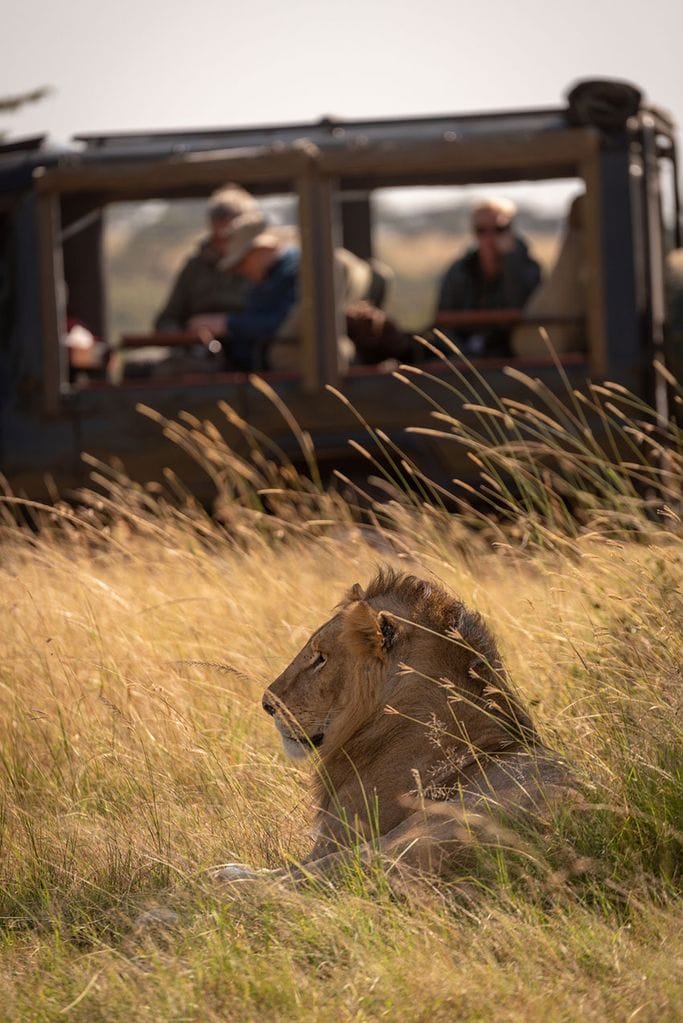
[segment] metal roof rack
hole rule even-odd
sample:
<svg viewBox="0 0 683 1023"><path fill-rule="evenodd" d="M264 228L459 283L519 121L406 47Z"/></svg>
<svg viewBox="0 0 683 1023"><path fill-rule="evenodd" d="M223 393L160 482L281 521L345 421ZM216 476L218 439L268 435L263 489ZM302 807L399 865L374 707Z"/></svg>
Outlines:
<svg viewBox="0 0 683 1023"><path fill-rule="evenodd" d="M482 133L551 130L566 126L565 108L544 108L517 111L470 114L448 114L420 117L353 120L324 117L317 121L286 124L247 126L236 128L211 128L196 130L171 130L135 132L91 133L75 135L75 141L85 144L86 149L115 151L140 149L150 151L170 148L176 151L286 145L304 137L323 149L386 141L468 138Z"/></svg>

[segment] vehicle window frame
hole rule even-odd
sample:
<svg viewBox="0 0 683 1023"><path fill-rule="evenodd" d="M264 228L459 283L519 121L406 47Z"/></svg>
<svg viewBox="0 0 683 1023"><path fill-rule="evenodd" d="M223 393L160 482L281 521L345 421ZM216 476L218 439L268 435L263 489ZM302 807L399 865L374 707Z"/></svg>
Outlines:
<svg viewBox="0 0 683 1023"><path fill-rule="evenodd" d="M308 143L283 147L278 151L206 151L175 158L99 163L94 161L56 167L36 174L41 270L41 298L44 352L43 401L46 412L57 414L71 391L60 336L65 317L63 253L60 241L60 196L68 192L99 192L111 201L206 194L229 180L260 190L291 191L298 199L302 257L301 276L301 386L306 392L340 384L336 342L343 330L342 312L335 302L333 251L340 241L339 194L379 188L431 184L472 184L506 180L549 180L571 176L583 181L586 192L585 206L587 306L587 360L590 374L598 378L607 371L607 350L602 304L600 132L590 126L543 131L531 136L491 134L463 142L445 140L322 150Z"/></svg>

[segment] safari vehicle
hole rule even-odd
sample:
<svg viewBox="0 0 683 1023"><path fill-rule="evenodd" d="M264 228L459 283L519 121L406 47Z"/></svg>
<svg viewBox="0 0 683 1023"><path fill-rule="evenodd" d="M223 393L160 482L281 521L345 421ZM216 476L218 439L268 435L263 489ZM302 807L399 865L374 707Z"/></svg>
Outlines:
<svg viewBox="0 0 683 1023"><path fill-rule="evenodd" d="M171 467L201 500L211 500L212 481L137 408L145 404L171 420L183 411L214 422L233 444L241 444L216 406L228 402L248 422L291 452L289 429L273 404L241 373L185 371L158 379L70 379L64 346L65 294L92 331L117 348L141 342L107 336L102 248L104 210L112 204L134 200L204 197L228 181L240 183L257 196L288 193L297 200L301 250L301 373L263 374L312 439L323 468L349 463L348 437L366 437L354 413L325 387L338 387L361 416L396 439L429 474L445 480L463 472L464 454L456 445L402 432L406 426L428 423L429 408L409 387L400 388L385 366L353 366L340 378L336 345L343 323L334 292L333 252L338 243L365 258L373 253L372 195L375 189L579 178L585 188L585 255L586 305L579 318L581 342L560 357L573 387L609 377L655 403L660 415L667 416L666 388L651 371L653 355L667 362L663 267L667 246L681 244L675 132L668 115L644 102L636 87L614 82L581 82L570 91L566 105L550 109L366 121L335 121L225 130L82 136L64 150L51 149L39 138L0 149L0 469L16 493L42 497L49 477L63 491L88 479L82 451L104 460L119 458L131 476L142 481L161 479L164 467ZM475 367L497 394L525 398L518 381L504 373L504 359L478 359ZM518 364L556 391L563 386L551 359L543 353ZM520 310L502 310L487 321L514 322ZM183 336L142 340L187 345ZM448 370L437 361L429 370L437 377ZM663 227L666 204L674 228ZM461 313L445 320L451 324L468 320Z"/></svg>

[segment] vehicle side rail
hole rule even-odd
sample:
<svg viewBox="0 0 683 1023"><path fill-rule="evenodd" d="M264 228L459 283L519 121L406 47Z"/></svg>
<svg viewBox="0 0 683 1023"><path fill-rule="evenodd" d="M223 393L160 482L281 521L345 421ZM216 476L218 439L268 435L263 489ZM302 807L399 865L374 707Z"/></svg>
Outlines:
<svg viewBox="0 0 683 1023"><path fill-rule="evenodd" d="M556 314L536 315L525 315L524 310L519 308L510 308L491 310L442 310L437 313L434 320L434 327L460 327L464 328L492 326L543 325L575 325L582 326L585 322L585 318L581 316L560 315Z"/></svg>
<svg viewBox="0 0 683 1023"><path fill-rule="evenodd" d="M158 332L132 333L122 335L116 348L124 350L143 348L151 346L174 347L183 347L204 344L203 339L196 332L182 331L156 331Z"/></svg>

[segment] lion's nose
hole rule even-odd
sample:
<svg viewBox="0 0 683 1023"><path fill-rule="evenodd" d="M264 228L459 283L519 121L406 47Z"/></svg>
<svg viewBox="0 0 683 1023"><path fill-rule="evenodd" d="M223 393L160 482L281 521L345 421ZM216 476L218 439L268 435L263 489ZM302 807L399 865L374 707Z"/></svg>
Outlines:
<svg viewBox="0 0 683 1023"><path fill-rule="evenodd" d="M275 713L275 708L268 697L268 694L264 694L262 701L262 705L263 709L268 715L273 716Z"/></svg>

